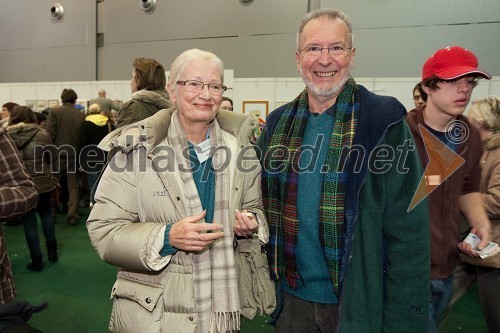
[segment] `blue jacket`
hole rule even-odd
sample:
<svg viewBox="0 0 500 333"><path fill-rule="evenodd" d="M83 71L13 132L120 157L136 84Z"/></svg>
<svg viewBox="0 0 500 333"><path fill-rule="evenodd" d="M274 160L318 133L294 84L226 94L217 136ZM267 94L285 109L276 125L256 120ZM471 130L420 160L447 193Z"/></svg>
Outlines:
<svg viewBox="0 0 500 333"><path fill-rule="evenodd" d="M358 86L356 99L360 104L358 125L353 143L355 154L349 159L344 218L345 227L343 256L340 269L339 306L339 332L425 332L427 326L429 293L430 255L428 206L426 199L408 212L409 206L423 174L421 165L412 135L405 121L406 111L403 105L394 98L375 95L362 86ZM258 142L262 161L267 151L267 145L287 105L283 105L268 115L265 128Z"/></svg>

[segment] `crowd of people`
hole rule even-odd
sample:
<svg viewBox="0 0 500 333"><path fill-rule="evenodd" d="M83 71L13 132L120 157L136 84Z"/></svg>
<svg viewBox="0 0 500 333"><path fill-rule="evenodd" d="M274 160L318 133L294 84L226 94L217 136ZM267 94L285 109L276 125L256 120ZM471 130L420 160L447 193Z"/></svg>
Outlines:
<svg viewBox="0 0 500 333"><path fill-rule="evenodd" d="M463 114L480 79L491 80L472 51L459 46L442 47L423 62L421 79L412 90L415 108L409 111L394 97L377 95L356 82L351 73L356 56L351 19L339 10L324 8L307 13L299 24L295 57L305 88L296 98L271 112L265 122L233 110L233 102L225 93L223 61L214 53L193 48L181 53L172 63L168 79L162 64L152 58L137 58L132 62L131 99L121 106L101 89L85 114L76 108L77 93L71 89L62 90L61 104L42 117L28 107L11 102L3 104L0 137L2 148L0 162L13 170L0 175L1 221L19 219L23 225L31 259L26 268L39 272L44 266L37 225L37 214L41 222L49 261L56 262L59 256L54 225L54 208L59 202L68 224L78 225L82 174L89 191L90 214L85 222L92 246L103 260L119 269L112 291L113 307L108 329L112 332L239 332L242 318L264 308L277 332L437 332L452 295L457 262L473 267L489 332L500 332L500 253L484 260L477 254L491 242L500 242L500 98L491 95L474 101L467 116ZM0 230L2 258L0 304L12 301L15 294L8 257ZM476 248L463 240L460 231L461 216L469 232L480 240ZM255 256L245 261L238 256L255 245ZM261 287L269 282L272 288L256 289L255 279Z"/></svg>

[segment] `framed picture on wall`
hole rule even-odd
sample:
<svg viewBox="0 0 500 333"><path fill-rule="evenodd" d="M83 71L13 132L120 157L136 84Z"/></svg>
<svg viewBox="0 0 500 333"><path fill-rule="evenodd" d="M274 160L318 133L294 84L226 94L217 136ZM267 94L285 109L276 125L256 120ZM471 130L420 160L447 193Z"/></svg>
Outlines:
<svg viewBox="0 0 500 333"><path fill-rule="evenodd" d="M76 100L75 107L79 110L84 113L87 113L88 107L88 101L86 100Z"/></svg>
<svg viewBox="0 0 500 333"><path fill-rule="evenodd" d="M269 102L267 101L243 101L242 113L248 114L252 114L258 118L266 118L269 112Z"/></svg>
<svg viewBox="0 0 500 333"><path fill-rule="evenodd" d="M36 106L36 110L41 111L47 108L47 100L37 100Z"/></svg>
<svg viewBox="0 0 500 333"><path fill-rule="evenodd" d="M58 100L48 100L48 107L50 108L57 107L59 105Z"/></svg>
<svg viewBox="0 0 500 333"><path fill-rule="evenodd" d="M36 100L26 100L26 106L30 108L35 111L36 110L36 106L37 102Z"/></svg>

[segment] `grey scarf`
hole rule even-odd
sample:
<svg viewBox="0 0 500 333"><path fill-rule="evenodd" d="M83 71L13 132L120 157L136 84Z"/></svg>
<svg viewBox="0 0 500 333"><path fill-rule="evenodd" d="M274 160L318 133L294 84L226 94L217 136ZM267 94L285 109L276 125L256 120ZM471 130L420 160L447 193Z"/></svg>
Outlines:
<svg viewBox="0 0 500 333"><path fill-rule="evenodd" d="M211 159L216 173L214 216L214 222L218 223L223 225L224 237L212 244L210 248L201 253L194 253L193 258L193 270L194 292L198 316L198 324L196 329L197 333L216 332L235 332L240 330L240 305L233 247L233 220L230 216L229 207L229 181L228 168L223 166L227 158L223 150L218 149ZM178 109L173 113L167 137L170 145L174 148L177 162L183 165L184 170L190 169L189 162L182 153L182 149L188 146L187 138L180 121ZM180 175L185 187L187 203L186 212L188 216L200 213L203 209L191 172L181 172ZM217 147L225 147L221 129L215 118L209 126L210 140L212 151Z"/></svg>

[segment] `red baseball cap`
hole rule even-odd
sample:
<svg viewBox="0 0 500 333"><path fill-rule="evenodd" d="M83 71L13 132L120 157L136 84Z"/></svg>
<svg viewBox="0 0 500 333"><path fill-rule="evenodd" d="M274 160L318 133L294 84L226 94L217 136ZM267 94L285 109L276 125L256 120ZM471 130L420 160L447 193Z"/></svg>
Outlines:
<svg viewBox="0 0 500 333"><path fill-rule="evenodd" d="M448 80L454 79L466 75L473 75L489 79L491 79L491 75L487 72L478 68L478 61L475 55L470 51L459 46L449 46L435 52L424 64L422 72L422 81L434 75L441 79Z"/></svg>

